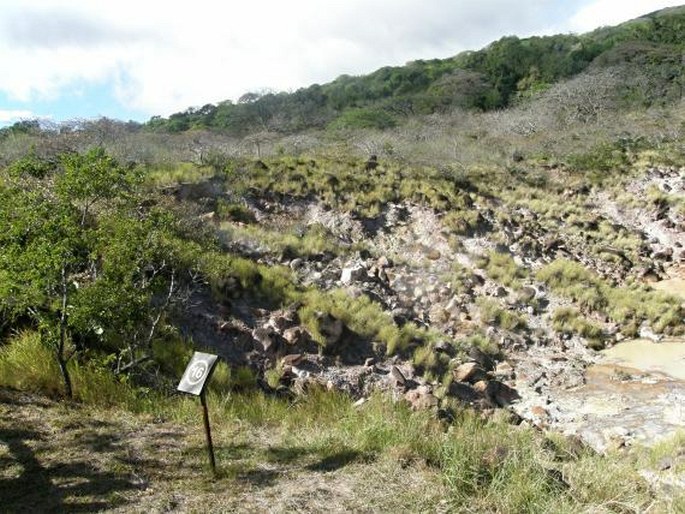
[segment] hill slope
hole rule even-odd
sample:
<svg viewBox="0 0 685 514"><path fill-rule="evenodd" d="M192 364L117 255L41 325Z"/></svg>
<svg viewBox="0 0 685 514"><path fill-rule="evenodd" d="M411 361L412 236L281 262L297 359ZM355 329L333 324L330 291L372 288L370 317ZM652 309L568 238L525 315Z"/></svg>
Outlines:
<svg viewBox="0 0 685 514"><path fill-rule="evenodd" d="M236 105L229 101L186 110L166 118L155 117L147 123L149 129L176 132L197 128L208 128L236 135L265 130L289 133L327 126L361 128L386 128L396 125L412 115L445 112L456 108L483 110L500 109L547 89L557 82L574 77L592 67L628 66L639 59L646 75L658 78L659 91L652 96L627 99L632 103L668 102L682 97L683 73L681 56L685 45L685 6L655 12L614 27L599 29L583 35L561 35L525 38L505 37L478 51L465 52L449 59L420 60L398 67L385 67L363 77L342 76L330 83L303 88L293 93L246 93Z"/></svg>

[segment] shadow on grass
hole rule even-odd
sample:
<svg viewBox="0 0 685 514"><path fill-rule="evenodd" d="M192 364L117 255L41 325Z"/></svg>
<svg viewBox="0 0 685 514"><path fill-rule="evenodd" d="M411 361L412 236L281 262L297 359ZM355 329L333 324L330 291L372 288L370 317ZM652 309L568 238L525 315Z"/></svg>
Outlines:
<svg viewBox="0 0 685 514"><path fill-rule="evenodd" d="M323 458L317 462L306 466L306 469L310 471L327 472L334 471L362 458L363 454L360 452L352 450L344 450Z"/></svg>
<svg viewBox="0 0 685 514"><path fill-rule="evenodd" d="M246 482L253 486L266 487L273 485L282 473L278 470L254 468L247 470L238 473L235 478L240 481Z"/></svg>
<svg viewBox="0 0 685 514"><path fill-rule="evenodd" d="M313 453L313 450L303 447L277 447L271 446L266 451L266 457L270 462L291 463Z"/></svg>
<svg viewBox="0 0 685 514"><path fill-rule="evenodd" d="M0 440L9 450L10 458L4 460L22 468L17 476L9 478L0 478L0 497L2 501L1 512L95 512L121 505L123 501L116 493L138 488L127 476L98 470L89 462L76 462L45 467L40 462L28 441L40 441L44 438L38 432L22 429L0 428ZM94 496L106 497L110 500L95 500Z"/></svg>

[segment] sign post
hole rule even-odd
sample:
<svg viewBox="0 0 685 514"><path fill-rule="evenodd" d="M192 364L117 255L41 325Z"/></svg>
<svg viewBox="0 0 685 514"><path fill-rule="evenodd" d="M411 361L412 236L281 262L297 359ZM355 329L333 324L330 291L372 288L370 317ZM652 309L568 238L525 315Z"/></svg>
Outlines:
<svg viewBox="0 0 685 514"><path fill-rule="evenodd" d="M216 466L207 406L205 394L205 388L218 360L218 356L211 354L200 352L195 352L191 360L188 364L179 384L176 390L200 397L203 413L203 418L210 464L213 474L216 475Z"/></svg>

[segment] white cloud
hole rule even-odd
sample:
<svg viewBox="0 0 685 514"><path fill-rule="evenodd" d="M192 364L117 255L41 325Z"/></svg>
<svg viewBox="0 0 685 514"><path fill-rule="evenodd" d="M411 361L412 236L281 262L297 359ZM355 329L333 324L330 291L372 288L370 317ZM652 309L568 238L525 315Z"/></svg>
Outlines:
<svg viewBox="0 0 685 514"><path fill-rule="evenodd" d="M569 29L579 32L583 32L591 30L600 26L611 26L669 6L676 6L682 4L684 0L620 0L620 2L615 0L595 0L581 9L572 17Z"/></svg>
<svg viewBox="0 0 685 514"><path fill-rule="evenodd" d="M36 117L31 111L25 110L4 110L0 109L0 123L5 123L18 121L24 119L32 119Z"/></svg>
<svg viewBox="0 0 685 514"><path fill-rule="evenodd" d="M110 85L123 106L147 113L165 115L193 106L239 97L243 92L265 88L284 90L330 81L340 74L362 74L388 64L398 65L417 58L447 57L467 48L478 48L506 34L527 35L577 29L597 17L591 28L600 24L612 1L598 0L573 17L574 5L584 0L530 0L513 3L509 0L322 0L253 0L239 3L198 0L187 2L144 0L23 0L20 4L12 0L0 0L0 91L17 101L55 100L87 84ZM653 1L624 0L621 5L651 4L635 14L652 10ZM572 18L573 28L564 24Z"/></svg>

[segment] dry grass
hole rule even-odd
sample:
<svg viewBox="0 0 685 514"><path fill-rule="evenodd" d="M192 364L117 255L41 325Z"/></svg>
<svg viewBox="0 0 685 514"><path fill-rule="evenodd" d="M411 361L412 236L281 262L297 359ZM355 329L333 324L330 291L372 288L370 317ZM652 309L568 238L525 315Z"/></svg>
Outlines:
<svg viewBox="0 0 685 514"><path fill-rule="evenodd" d="M160 399L155 414L133 414L123 409L105 409L79 404L57 403L35 395L0 388L0 500L3 512L60 512L85 511L132 512L547 512L615 512L614 506L622 504L626 512L677 512L685 495L656 493L636 473L636 465L652 467L665 455L678 455L683 447L683 436L650 452L641 450L625 455L600 456L581 448L558 435L546 435L494 421L486 423L465 411L449 428L424 413L414 413L379 396L357 409L343 395L313 393L292 403L256 394L208 396L218 467L217 478L209 473L198 400L191 398Z"/></svg>
<svg viewBox="0 0 685 514"><path fill-rule="evenodd" d="M434 510L446 493L436 471L417 461L398 466L399 455L389 455L376 460L362 460L356 452L344 449L326 456L308 446L295 446L279 431L267 426L243 430L239 421L224 423L215 419L215 442L220 477L214 479L208 471L201 423L173 422L150 415L133 415L121 410L103 410L75 404L67 405L0 388L0 500L2 512L68 512L73 511L162 512L171 510L181 512L363 512L396 511L409 504L420 510ZM187 400L184 407L190 417L198 413L199 403Z"/></svg>

